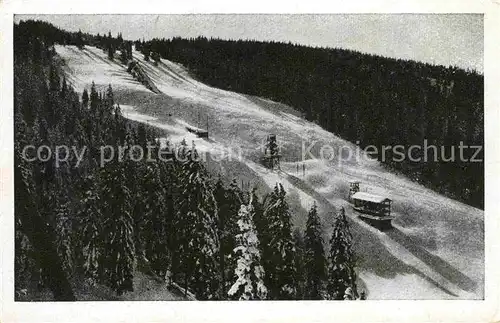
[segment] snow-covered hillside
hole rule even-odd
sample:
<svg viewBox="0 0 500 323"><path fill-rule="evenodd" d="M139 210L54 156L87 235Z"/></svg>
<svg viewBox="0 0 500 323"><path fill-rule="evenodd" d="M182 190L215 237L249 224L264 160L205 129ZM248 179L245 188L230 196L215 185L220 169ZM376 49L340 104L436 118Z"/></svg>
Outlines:
<svg viewBox="0 0 500 323"><path fill-rule="evenodd" d="M115 94L115 101L120 104L126 117L164 129L169 135L169 140L175 142L184 138L189 142L194 141L198 150L211 152L214 157L225 157L232 150L232 161L226 158L219 162L209 161L209 168L230 178L236 177L265 190L281 181L289 194L289 200L295 214L294 225L303 228L307 211L315 200L318 204L325 229L325 238L330 235L334 211L344 205L351 220L356 250L359 257L358 268L362 284L368 289L368 299L442 299L447 298L482 299L484 291L484 211L447 198L382 168L377 162L356 155L346 159L347 147L356 152L356 146L302 119L288 107L271 101L213 88L193 79L184 67L163 59L158 66L143 60L140 53L134 51L134 57L162 93L156 94L147 89L128 74L124 65L108 60L105 53L96 48L88 47L81 51L71 46L57 46L56 51L64 61L67 78L80 93L94 81L98 89L103 90L111 83ZM380 232L359 219L346 200L350 180L360 180L362 190L390 197L393 201L393 210L396 216L393 231ZM282 147L283 160L280 172L267 170L258 162L261 155L260 145L269 133L275 133ZM303 147L313 146L312 152L316 157L321 146L328 145L338 152L340 147L345 147L343 156L336 155L330 160L311 158L303 162L300 155ZM186 130L186 126L204 128L208 125L210 138L204 141ZM242 161L235 158L238 151L243 155Z"/></svg>

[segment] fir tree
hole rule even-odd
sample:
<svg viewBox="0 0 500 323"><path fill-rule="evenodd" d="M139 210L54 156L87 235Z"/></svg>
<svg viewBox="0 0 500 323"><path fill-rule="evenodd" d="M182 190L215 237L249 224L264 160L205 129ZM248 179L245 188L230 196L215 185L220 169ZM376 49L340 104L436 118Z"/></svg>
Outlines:
<svg viewBox="0 0 500 323"><path fill-rule="evenodd" d="M90 96L90 105L91 109L90 109L93 116L95 118L98 110L98 107L100 103L99 94L96 89L95 83L93 81L91 85Z"/></svg>
<svg viewBox="0 0 500 323"><path fill-rule="evenodd" d="M324 283L326 279L326 260L323 245L322 233L320 220L317 211L316 203L315 202L308 215L304 240L305 252L304 267L305 265L305 299L316 300L323 299L324 295Z"/></svg>
<svg viewBox="0 0 500 323"><path fill-rule="evenodd" d="M305 264L304 266L305 260L305 251L304 238L302 233L299 228L295 228L292 234L295 247L295 255L294 259L295 269L296 273L295 278L297 289L296 299L305 299Z"/></svg>
<svg viewBox="0 0 500 323"><path fill-rule="evenodd" d="M109 85L106 92L106 102L107 106L109 109L109 111L112 111L114 104L114 96L112 88L110 83Z"/></svg>
<svg viewBox="0 0 500 323"><path fill-rule="evenodd" d="M87 108L88 107L89 97L88 92L85 88L83 91L82 98L82 103L84 108Z"/></svg>
<svg viewBox="0 0 500 323"><path fill-rule="evenodd" d="M106 283L120 295L126 291L133 291L133 274L135 267L135 251L133 226L133 222L131 214L130 195L130 191L126 185L126 171L120 162L116 161L107 165L107 167L102 169L103 183L102 193L105 200L105 208L103 228L103 232L105 237L104 246L105 254L103 258L103 262L105 271Z"/></svg>
<svg viewBox="0 0 500 323"><path fill-rule="evenodd" d="M70 215L69 202L63 202L56 208L56 230L57 234L56 241L56 245L59 256L63 264L63 267L67 273L72 272L73 268L73 263L74 261L73 256L74 248L72 238L73 234L72 229L72 225Z"/></svg>
<svg viewBox="0 0 500 323"><path fill-rule="evenodd" d="M108 45L108 59L113 60L114 60L114 53L115 51L112 44Z"/></svg>
<svg viewBox="0 0 500 323"><path fill-rule="evenodd" d="M115 48L114 44L113 39L110 32L108 34L107 48L106 48L108 56L108 59L113 60L114 58Z"/></svg>
<svg viewBox="0 0 500 323"><path fill-rule="evenodd" d="M205 169L199 160L199 157L194 147L181 153L186 157L186 161L180 164L180 181L183 187L177 203L177 211L175 227L178 244L176 259L180 259L179 268L184 274L184 287L187 292L189 286L199 299L214 299L220 296L220 278L217 257L219 253L220 244L217 229L218 217L216 203L212 189L209 184L209 178ZM186 145L179 148L185 150Z"/></svg>
<svg viewBox="0 0 500 323"><path fill-rule="evenodd" d="M82 50L84 48L84 44L83 37L81 30L80 29L76 35L76 39L75 42L78 49Z"/></svg>
<svg viewBox="0 0 500 323"><path fill-rule="evenodd" d="M103 246L104 242L103 227L103 215L101 209L101 203L95 176L90 176L86 178L82 187L83 194L81 198L81 207L78 216L80 222L81 232L80 240L81 242L81 249L83 257L83 264L84 274L94 282L97 282L103 275L103 262L104 253Z"/></svg>
<svg viewBox="0 0 500 323"><path fill-rule="evenodd" d="M147 163L142 185L143 191L146 193L141 196L143 200L143 223L140 236L143 241L144 245L145 256L151 264L153 271L160 276L164 276L169 268L169 262L168 239L170 217L173 215L168 213L166 202L166 194L162 186L160 175L160 169L156 163Z"/></svg>
<svg viewBox="0 0 500 323"><path fill-rule="evenodd" d="M330 242L330 247L327 290L331 299L342 300L348 288L349 288L355 299L357 296L356 279L354 254L352 250L352 238L348 222L346 217L344 208L341 209L335 221L332 236Z"/></svg>
<svg viewBox="0 0 500 323"><path fill-rule="evenodd" d="M218 224L218 232L220 240L220 248L219 259L220 265L222 286L221 291L222 297L225 297L228 289L232 285L231 277L233 274L237 263L233 257L233 250L235 247L235 237L238 231L237 216L239 208L242 202L241 193L234 180L230 185L229 188L224 187L221 179L219 178L215 185L214 194L218 208L218 215L219 219Z"/></svg>
<svg viewBox="0 0 500 323"><path fill-rule="evenodd" d="M237 266L234 273L236 280L228 292L229 297L240 300L246 300L265 299L267 295L267 288L265 287L263 279L265 274L263 268L260 263L260 257L259 242L256 233L255 227L253 223L253 209L251 201L248 205L242 205L238 213L238 219L239 233L236 235L237 245L234 251L237 262Z"/></svg>
<svg viewBox="0 0 500 323"><path fill-rule="evenodd" d="M296 296L296 290L294 258L295 249L292 237L289 208L286 199L286 193L281 184L277 184L274 189L266 199L264 214L268 227L266 231L267 236L263 248L264 259L263 263L266 274L266 285L272 299L294 299Z"/></svg>

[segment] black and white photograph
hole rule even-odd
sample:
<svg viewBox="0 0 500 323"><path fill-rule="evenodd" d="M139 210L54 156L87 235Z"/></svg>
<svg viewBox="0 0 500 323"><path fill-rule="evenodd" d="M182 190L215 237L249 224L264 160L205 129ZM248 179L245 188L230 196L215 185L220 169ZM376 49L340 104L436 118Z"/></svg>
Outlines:
<svg viewBox="0 0 500 323"><path fill-rule="evenodd" d="M483 130L482 15L77 15L17 16L14 28L16 192L16 300L224 300L479 299L483 297L484 252L483 247ZM400 46L380 54L389 39ZM346 30L327 36L328 30Z"/></svg>
<svg viewBox="0 0 500 323"><path fill-rule="evenodd" d="M325 301L329 304L366 303L375 300L485 300L485 204L485 14L476 13L291 13L125 14L31 14L13 14L12 116L13 166L13 272L11 296L15 303L78 302L166 301L170 304L201 301Z"/></svg>

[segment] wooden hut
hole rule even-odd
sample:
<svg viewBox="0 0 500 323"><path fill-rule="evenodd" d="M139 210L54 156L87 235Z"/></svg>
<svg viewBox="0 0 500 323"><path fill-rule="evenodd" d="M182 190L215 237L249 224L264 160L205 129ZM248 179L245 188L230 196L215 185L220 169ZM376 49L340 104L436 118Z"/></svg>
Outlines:
<svg viewBox="0 0 500 323"><path fill-rule="evenodd" d="M391 222L394 217L391 214L391 199L369 193L363 192L355 192L350 198L353 204L353 208L357 211L361 213L360 216L365 220L371 224L383 227L393 227Z"/></svg>

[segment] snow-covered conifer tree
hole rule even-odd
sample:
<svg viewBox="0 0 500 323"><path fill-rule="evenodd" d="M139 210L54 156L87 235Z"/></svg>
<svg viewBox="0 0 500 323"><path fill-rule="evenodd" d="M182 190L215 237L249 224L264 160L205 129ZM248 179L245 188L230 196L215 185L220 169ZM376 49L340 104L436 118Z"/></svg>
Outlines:
<svg viewBox="0 0 500 323"><path fill-rule="evenodd" d="M102 247L103 243L102 228L102 223L103 219L101 209L98 189L95 183L95 179L93 176L89 176L85 181L82 187L83 193L81 200L81 207L78 216L80 222L81 232L79 239L83 256L83 264L84 274L95 282L98 280L101 267L99 263L103 252Z"/></svg>
<svg viewBox="0 0 500 323"><path fill-rule="evenodd" d="M231 278L236 267L236 261L234 258L233 250L236 245L235 237L238 232L237 215L242 202L240 189L239 189L234 180L227 189L222 182L223 181L219 178L214 187L214 194L217 204L219 221L218 219L218 232L220 240L220 253L219 257L222 285L221 296L226 298L228 289L231 287L232 283Z"/></svg>
<svg viewBox="0 0 500 323"><path fill-rule="evenodd" d="M303 234L299 228L294 228L292 235L295 247L294 261L296 274L295 275L295 283L297 288L296 299L300 300L305 298L305 265L304 267L305 259L305 251L304 238Z"/></svg>
<svg viewBox="0 0 500 323"><path fill-rule="evenodd" d="M326 261L323 244L321 223L318 215L316 203L315 202L310 211L309 211L304 239L305 249L305 257L304 261L305 273L305 281L304 298L307 299L316 300L323 299L324 285L326 278Z"/></svg>
<svg viewBox="0 0 500 323"><path fill-rule="evenodd" d="M63 202L57 207L56 212L55 221L56 219L56 245L57 251L62 262L64 270L68 273L72 272L73 266L73 251L72 226L69 207L69 202Z"/></svg>
<svg viewBox="0 0 500 323"><path fill-rule="evenodd" d="M210 184L208 173L199 160L196 150L194 146L185 153L186 161L181 164L180 174L182 189L178 201L175 223L178 245L176 256L179 260L179 270L185 275L183 284L186 291L189 287L199 299L217 299L220 295L220 270L218 266L218 259L220 244L217 229L218 217L216 203L212 188Z"/></svg>
<svg viewBox="0 0 500 323"><path fill-rule="evenodd" d="M103 256L103 260L105 271L106 283L112 288L116 290L119 295L126 291L133 291L133 274L135 267L135 252L133 219L131 213L130 191L126 185L126 173L122 164L115 162L103 169L103 182L104 180L103 195L105 198L105 207L103 229L103 233L105 238L104 245L105 254Z"/></svg>
<svg viewBox="0 0 500 323"><path fill-rule="evenodd" d="M295 249L292 236L289 209L285 198L286 194L281 184L275 186L274 190L267 197L265 203L264 217L267 224L265 244L263 247L263 263L266 274L266 285L268 288L271 299L294 299L296 295L295 269L294 258Z"/></svg>
<svg viewBox="0 0 500 323"><path fill-rule="evenodd" d="M355 263L354 254L352 248L352 237L344 208L342 208L337 216L334 224L334 228L330 242L329 266L328 271L328 278L327 291L331 299L343 300L347 289L351 289L350 293L356 298L357 296L356 282Z"/></svg>
<svg viewBox="0 0 500 323"><path fill-rule="evenodd" d="M147 163L142 185L144 193L141 197L143 204L143 225L141 228L140 236L143 241L145 254L146 258L150 261L152 269L162 277L168 268L169 254L167 246L168 244L168 218L173 215L167 213L164 189L161 184L160 175L160 169L156 163Z"/></svg>
<svg viewBox="0 0 500 323"><path fill-rule="evenodd" d="M242 205L238 213L238 220L239 232L236 236L236 247L234 251L237 262L235 273L236 280L229 290L228 295L231 299L246 300L265 299L267 295L267 289L264 283L264 270L260 263L260 256L259 243L256 232L255 226L253 222L253 209L251 201L248 205Z"/></svg>

